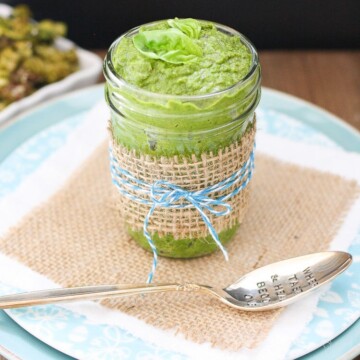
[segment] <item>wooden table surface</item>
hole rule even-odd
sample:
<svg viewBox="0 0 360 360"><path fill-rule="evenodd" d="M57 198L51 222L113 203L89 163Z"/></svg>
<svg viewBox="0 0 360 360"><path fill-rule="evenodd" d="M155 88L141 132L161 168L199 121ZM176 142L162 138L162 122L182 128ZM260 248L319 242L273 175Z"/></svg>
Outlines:
<svg viewBox="0 0 360 360"><path fill-rule="evenodd" d="M260 61L262 66L263 80L263 85L275 89L294 95L309 101L335 114L360 131L360 51L260 51ZM106 50L94 50L103 58L105 54ZM0 356L0 360L5 359ZM355 359L360 360L360 356Z"/></svg>
<svg viewBox="0 0 360 360"><path fill-rule="evenodd" d="M263 85L289 93L309 101L329 111L338 116L354 127L360 130L360 51L264 51L260 53L260 62L262 66L263 74Z"/></svg>

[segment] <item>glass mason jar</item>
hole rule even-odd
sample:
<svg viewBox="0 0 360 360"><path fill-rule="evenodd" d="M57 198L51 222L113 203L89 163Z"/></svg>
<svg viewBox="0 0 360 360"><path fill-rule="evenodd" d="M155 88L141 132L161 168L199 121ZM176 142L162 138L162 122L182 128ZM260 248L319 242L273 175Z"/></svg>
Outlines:
<svg viewBox="0 0 360 360"><path fill-rule="evenodd" d="M215 24L218 30L230 36L238 36L251 54L252 61L248 74L237 83L230 87L220 91L203 95L171 95L150 92L128 83L116 73L113 63L113 55L116 48L123 37L132 37L138 33L140 27L134 28L117 39L110 47L104 62L104 74L106 79L105 96L111 112L110 128L113 140L117 144L137 154L157 158L172 158L189 159L198 158L205 154L215 154L240 140L255 127L255 110L260 99L261 72L257 51L249 40L238 32L226 26L219 24ZM187 258L205 255L214 251L218 248L210 235L201 237L187 236L180 238L175 238L171 232L163 234L154 231L151 235L159 254L167 257ZM151 250L141 228L132 228L131 224L127 222L127 229L130 235L145 249ZM238 222L218 233L220 241L224 244L232 238L239 226ZM158 22L146 25L150 26Z"/></svg>

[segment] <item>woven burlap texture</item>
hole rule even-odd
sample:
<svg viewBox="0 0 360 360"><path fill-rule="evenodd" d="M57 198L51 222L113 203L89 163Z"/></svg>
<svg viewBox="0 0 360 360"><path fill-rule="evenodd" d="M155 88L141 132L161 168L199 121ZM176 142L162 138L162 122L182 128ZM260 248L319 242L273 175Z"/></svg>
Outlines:
<svg viewBox="0 0 360 360"><path fill-rule="evenodd" d="M74 286L96 284L137 283L145 282L152 262L152 254L139 247L127 234L112 203L112 185L109 172L108 145L104 144L86 162L59 192L35 210L0 240L0 251L8 255L63 286ZM249 210L235 238L227 246L230 258L229 262L225 261L220 251L206 257L189 260L176 260L160 257L155 282L191 282L221 286L229 284L245 273L263 265L286 258L326 249L357 191L356 184L334 176L280 162L272 158L258 154ZM209 342L214 346L234 351L245 347L251 349L264 339L282 310L259 313L247 313L230 308L214 299L199 294L173 293L132 297L102 302L107 306L136 317L160 329L170 329L197 343Z"/></svg>
<svg viewBox="0 0 360 360"><path fill-rule="evenodd" d="M243 166L248 159L254 147L255 131L255 123L246 133L239 142L235 142L228 147L219 150L218 154L204 153L197 158L194 154L191 158L183 157L162 157L158 158L150 155L136 154L135 150L129 150L125 147L117 144L113 139L111 127L110 128L112 153L120 166L138 179L150 185L160 179L177 185L191 191L200 190L218 183L229 177ZM208 230L199 212L193 208L185 208L181 209L158 207L151 216L148 228L152 233L156 232L161 236L170 234L176 239L203 238L208 235ZM247 209L250 190L250 185L234 196L228 202L232 208L231 214L219 217L209 213L208 216L216 231L220 232L242 222ZM151 206L131 200L117 191L114 191L114 196L117 200L117 207L131 230L142 230L145 217ZM210 197L214 198L227 195L242 183L240 183L226 190L218 192ZM126 188L128 192L136 196L140 195L136 191ZM150 196L143 196L143 198L150 200ZM246 180L246 175L242 182Z"/></svg>

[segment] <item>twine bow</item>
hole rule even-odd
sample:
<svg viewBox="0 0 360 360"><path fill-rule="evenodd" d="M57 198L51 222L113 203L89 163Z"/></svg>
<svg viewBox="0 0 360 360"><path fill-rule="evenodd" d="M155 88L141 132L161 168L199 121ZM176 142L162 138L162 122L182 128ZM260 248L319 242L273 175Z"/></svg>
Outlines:
<svg viewBox="0 0 360 360"><path fill-rule="evenodd" d="M231 206L226 201L235 196L246 187L251 179L254 166L254 149L250 154L249 158L240 169L224 180L218 183L203 189L195 191L191 191L164 180L155 181L153 184L149 184L135 177L126 170L120 167L110 148L110 165L112 180L113 183L121 194L133 201L150 206L150 208L144 220L143 228L143 232L153 253L153 259L152 268L148 276L147 282L151 283L157 266L158 258L156 247L148 230L150 219L157 207L177 209L184 208L195 208L199 213L208 229L210 234L219 248L222 252L226 260L228 260L228 254L221 242L218 235L205 211L216 216L224 216L229 214L232 210ZM230 193L216 198L211 197L211 194L221 192L231 187L235 187Z"/></svg>

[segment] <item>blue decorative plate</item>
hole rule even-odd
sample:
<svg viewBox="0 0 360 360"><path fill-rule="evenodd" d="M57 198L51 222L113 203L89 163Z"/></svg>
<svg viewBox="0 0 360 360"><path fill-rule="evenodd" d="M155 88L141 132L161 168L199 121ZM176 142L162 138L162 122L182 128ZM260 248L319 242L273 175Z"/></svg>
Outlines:
<svg viewBox="0 0 360 360"><path fill-rule="evenodd" d="M85 317L59 306L44 306L12 310L8 314L29 333L25 332L4 313L0 311L0 351L10 358L14 355L26 359L64 359L68 357L44 344L48 344L62 352L77 358L115 359L138 358L175 359L179 360L186 357L160 348L144 341L123 330L120 326L96 325L88 323ZM102 85L71 93L37 108L21 117L11 125L0 132L0 198L16 189L26 177L39 167L48 157L63 145L69 135L84 119L85 114L103 95ZM295 141L320 145L326 147L338 147L360 152L360 135L353 129L332 115L304 101L276 91L264 89L258 115L260 128L265 132ZM339 278L332 283L330 290L325 293L319 303L314 317L287 355L292 358L301 356L320 347L334 339L348 328L360 317L360 231L350 249L355 261L351 267ZM332 343L332 355L356 352L354 337L360 339L360 326L357 322L346 332ZM328 359L328 347L308 355L309 359ZM0 294L16 290L9 284L0 284ZM14 354L5 353L2 347L7 349ZM32 338L29 332L44 342Z"/></svg>

